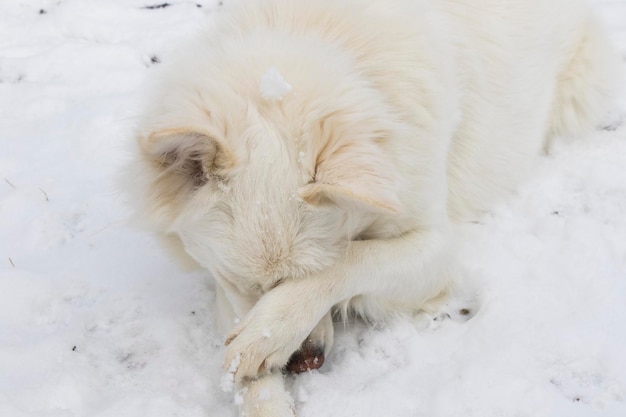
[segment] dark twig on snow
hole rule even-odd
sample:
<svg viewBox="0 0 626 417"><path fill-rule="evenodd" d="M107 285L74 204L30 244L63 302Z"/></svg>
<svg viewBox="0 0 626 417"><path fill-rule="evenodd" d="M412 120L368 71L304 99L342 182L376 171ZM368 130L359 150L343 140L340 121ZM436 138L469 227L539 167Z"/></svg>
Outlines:
<svg viewBox="0 0 626 417"><path fill-rule="evenodd" d="M47 194L43 189L39 187L38 189L42 192L45 198L46 202L49 202L49 199Z"/></svg>
<svg viewBox="0 0 626 417"><path fill-rule="evenodd" d="M11 258L9 257L8 259L12 267L15 268L15 265Z"/></svg>
<svg viewBox="0 0 626 417"><path fill-rule="evenodd" d="M16 188L7 178L3 178L6 183L14 189Z"/></svg>
<svg viewBox="0 0 626 417"><path fill-rule="evenodd" d="M153 10L166 8L172 5L168 3L163 3L161 4L150 5L142 7L142 9Z"/></svg>

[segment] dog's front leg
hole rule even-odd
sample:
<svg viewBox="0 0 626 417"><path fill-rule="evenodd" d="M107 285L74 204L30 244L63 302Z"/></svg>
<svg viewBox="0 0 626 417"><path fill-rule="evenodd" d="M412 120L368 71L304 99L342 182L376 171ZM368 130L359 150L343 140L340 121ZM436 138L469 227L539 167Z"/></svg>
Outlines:
<svg viewBox="0 0 626 417"><path fill-rule="evenodd" d="M450 275L447 270L454 261L448 233L437 230L419 230L393 239L357 241L351 243L343 259L326 271L297 280L287 281L265 294L228 338L224 367L232 372L236 381L257 375L260 370L282 368L320 320L333 306L342 301L360 295L366 295L389 300L406 308L419 309L420 305L443 292L451 282Z"/></svg>
<svg viewBox="0 0 626 417"><path fill-rule="evenodd" d="M236 401L239 407L240 416L251 417L295 417L295 409L293 399L286 390L284 386L284 376L279 372L273 372L260 375L256 378L242 380L236 395Z"/></svg>

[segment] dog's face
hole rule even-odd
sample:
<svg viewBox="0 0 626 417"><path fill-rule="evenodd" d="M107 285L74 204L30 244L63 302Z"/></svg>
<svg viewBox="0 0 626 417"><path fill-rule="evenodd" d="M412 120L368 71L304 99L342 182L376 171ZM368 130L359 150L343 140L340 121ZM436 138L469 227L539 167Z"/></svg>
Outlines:
<svg viewBox="0 0 626 417"><path fill-rule="evenodd" d="M241 102L238 108L220 107L221 111L207 109L201 105L188 105L184 116L176 117L176 110L158 116L160 123L139 136L144 169L148 174L146 209L161 230L180 238L186 250L198 263L207 268L233 297L247 300L250 306L264 293L285 280L297 278L320 271L334 264L344 253L349 241L356 238L381 216L397 214L400 205L396 192L399 184L393 166L382 158L379 146L382 132L379 125L368 127L373 118L365 116L363 121L344 116L334 108L325 113L316 111L315 116L284 115L284 109L275 112L269 105L262 108L249 102Z"/></svg>

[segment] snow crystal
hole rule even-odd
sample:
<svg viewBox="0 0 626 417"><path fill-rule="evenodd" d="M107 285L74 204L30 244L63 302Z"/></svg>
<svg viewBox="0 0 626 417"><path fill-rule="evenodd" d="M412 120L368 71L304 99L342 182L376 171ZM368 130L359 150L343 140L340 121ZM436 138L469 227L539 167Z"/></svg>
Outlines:
<svg viewBox="0 0 626 417"><path fill-rule="evenodd" d="M244 401L244 397L248 390L248 389L249 388L245 387L238 391L237 391L234 397L234 403L237 405L242 405Z"/></svg>
<svg viewBox="0 0 626 417"><path fill-rule="evenodd" d="M234 373L226 373L221 377L220 382L220 386L223 392L224 392L228 393L233 391L234 387Z"/></svg>
<svg viewBox="0 0 626 417"><path fill-rule="evenodd" d="M285 81L278 69L274 67L270 67L265 74L261 75L260 86L260 93L264 99L272 101L280 101L288 93L292 90L291 85Z"/></svg>
<svg viewBox="0 0 626 417"><path fill-rule="evenodd" d="M232 392L234 388L234 374L237 370L239 366L242 357L238 354L231 362L228 369L225 374L221 376L220 385L221 389L225 392Z"/></svg>

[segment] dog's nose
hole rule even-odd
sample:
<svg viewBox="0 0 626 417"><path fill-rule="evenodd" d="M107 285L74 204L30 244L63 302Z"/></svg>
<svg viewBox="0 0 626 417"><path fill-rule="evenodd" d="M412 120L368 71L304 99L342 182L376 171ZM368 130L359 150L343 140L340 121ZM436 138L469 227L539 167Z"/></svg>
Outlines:
<svg viewBox="0 0 626 417"><path fill-rule="evenodd" d="M319 368L324 364L325 357L324 352L324 346L320 346L312 343L308 339L302 344L301 348L292 355L287 364L285 369L287 372L296 374Z"/></svg>

